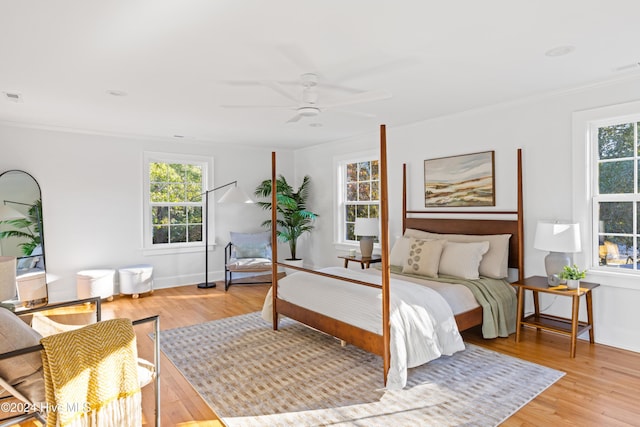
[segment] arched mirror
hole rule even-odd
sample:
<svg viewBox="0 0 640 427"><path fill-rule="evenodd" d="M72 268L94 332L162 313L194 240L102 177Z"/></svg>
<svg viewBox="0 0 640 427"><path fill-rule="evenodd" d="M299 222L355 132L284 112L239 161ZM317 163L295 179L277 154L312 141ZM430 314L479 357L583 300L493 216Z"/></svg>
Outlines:
<svg viewBox="0 0 640 427"><path fill-rule="evenodd" d="M7 257L16 257L16 284L17 298L23 305L30 306L48 302L46 278L42 207L40 186L33 176L23 171L17 170L11 170L0 174L0 256Z"/></svg>

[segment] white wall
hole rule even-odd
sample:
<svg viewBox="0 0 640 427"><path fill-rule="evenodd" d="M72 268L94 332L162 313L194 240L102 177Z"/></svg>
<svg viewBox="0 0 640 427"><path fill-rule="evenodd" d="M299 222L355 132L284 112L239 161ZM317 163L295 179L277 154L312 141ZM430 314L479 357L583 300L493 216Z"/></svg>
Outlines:
<svg viewBox="0 0 640 427"><path fill-rule="evenodd" d="M237 179L241 188L251 195L258 184L271 176L271 151L254 149L226 144L199 144L186 141L161 141L22 128L0 125L0 171L19 169L31 173L38 181L42 189L45 247L50 299L56 301L72 299L76 294L75 275L77 271L92 268L115 268L126 265L143 263L154 265L155 288L197 283L204 281L204 249L182 254L145 256L142 250L143 151L197 154L214 157L214 184L218 186ZM229 231L261 231L260 223L269 216L255 205L216 205L215 210L215 231L217 246L209 254L209 281L223 278L224 247L228 241ZM293 177L293 153L281 150L278 154L279 171ZM216 200L222 193L216 192L211 199Z"/></svg>
<svg viewBox="0 0 640 427"><path fill-rule="evenodd" d="M537 220L544 218L572 219L572 112L637 100L640 94L640 80L634 79L540 97L427 121L411 125L387 128L389 172L390 224L391 243L401 232L401 183L402 163L408 163L409 209L423 209L423 159L492 150L496 153L496 189L497 209L516 209L516 149L523 148L525 227L525 272L527 276L545 274L543 260L546 253L532 248L533 237ZM333 184L334 157L346 153L378 148L378 129L376 125L371 134L355 139L296 151L295 162L296 174L310 174L316 187L310 207L320 214L316 230L301 247L309 266L339 265L338 252L333 245L333 215L330 189ZM594 291L595 333L598 342L640 352L640 335L636 332L640 320L640 278L603 277L599 275L596 280L603 285ZM549 313L568 316L570 298L541 298L541 304ZM585 264L579 255L575 261Z"/></svg>

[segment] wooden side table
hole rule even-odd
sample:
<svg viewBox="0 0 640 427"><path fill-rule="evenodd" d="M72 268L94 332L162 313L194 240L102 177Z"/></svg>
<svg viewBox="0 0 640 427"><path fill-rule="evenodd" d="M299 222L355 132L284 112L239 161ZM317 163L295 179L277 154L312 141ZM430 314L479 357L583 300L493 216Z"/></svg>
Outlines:
<svg viewBox="0 0 640 427"><path fill-rule="evenodd" d="M567 289L565 285L553 287L548 286L546 277L538 276L533 276L512 284L518 287L517 310L516 342L519 342L522 325L532 326L539 330L543 329L567 335L571 337L570 357L575 358L577 336L588 330L590 343L594 343L593 315L592 304L592 290L601 285L594 283L580 281L580 289ZM538 296L539 292L563 296L572 297L572 309L571 318L566 318L540 313ZM533 291L534 313L528 316L524 317L524 300L525 290ZM578 321L580 298L585 295L587 314L587 322Z"/></svg>
<svg viewBox="0 0 640 427"><path fill-rule="evenodd" d="M371 263L380 263L382 258L378 255L374 255L371 257L363 257L360 255L352 256L346 255L344 256L338 256L338 258L344 259L344 267L347 268L350 261L357 262L361 264L361 269L369 268Z"/></svg>

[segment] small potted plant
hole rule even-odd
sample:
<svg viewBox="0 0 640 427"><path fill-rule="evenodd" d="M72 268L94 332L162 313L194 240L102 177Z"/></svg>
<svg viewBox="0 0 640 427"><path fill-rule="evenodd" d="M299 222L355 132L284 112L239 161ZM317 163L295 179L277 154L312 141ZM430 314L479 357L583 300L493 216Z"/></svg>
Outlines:
<svg viewBox="0 0 640 427"><path fill-rule="evenodd" d="M571 289L575 289L579 288L580 280L586 277L586 270L580 270L575 264L571 266L564 266L563 270L560 274L560 278L567 281L567 288Z"/></svg>

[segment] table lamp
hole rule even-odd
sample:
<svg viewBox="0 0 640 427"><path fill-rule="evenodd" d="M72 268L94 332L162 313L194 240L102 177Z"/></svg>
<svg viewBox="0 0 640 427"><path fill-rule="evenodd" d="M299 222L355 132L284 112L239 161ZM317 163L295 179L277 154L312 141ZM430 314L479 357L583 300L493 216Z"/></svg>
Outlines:
<svg viewBox="0 0 640 427"><path fill-rule="evenodd" d="M374 240L378 233L378 218L355 218L354 234L361 237L360 242L360 250L363 258L370 258L372 255Z"/></svg>
<svg viewBox="0 0 640 427"><path fill-rule="evenodd" d="M571 253L580 252L581 248L579 224L556 221L541 220L543 221L538 221L534 241L534 248L541 250L549 251L549 253L545 258L545 267L549 285L555 285L559 283L558 276L562 271L564 266L572 265L572 257Z"/></svg>

